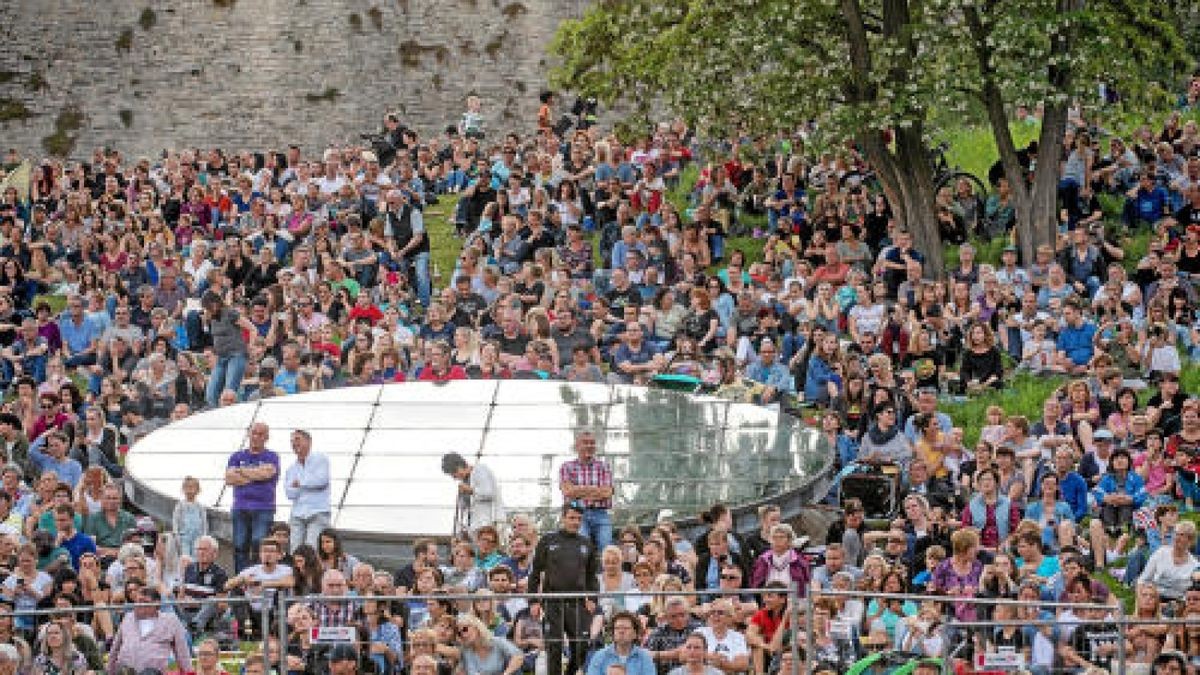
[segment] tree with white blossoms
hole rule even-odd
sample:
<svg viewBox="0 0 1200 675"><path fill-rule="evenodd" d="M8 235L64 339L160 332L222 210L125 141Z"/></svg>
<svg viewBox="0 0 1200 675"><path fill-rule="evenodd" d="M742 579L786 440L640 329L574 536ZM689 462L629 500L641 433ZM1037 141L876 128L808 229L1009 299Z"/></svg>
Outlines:
<svg viewBox="0 0 1200 675"><path fill-rule="evenodd" d="M898 222L912 231L917 248L926 255L926 274L939 275L943 269L941 243L935 218L930 140L938 134L933 122L956 112L965 116L982 106L993 129L1007 175L1013 184L1020 223L1019 242L1028 257L1035 245L1052 237L1062 135L1069 103L1086 90L1093 90L1099 76L1131 93L1145 87L1152 75L1174 78L1182 68L1182 46L1170 19L1187 0L1166 3L1150 0L684 0L599 0L578 20L563 22L550 49L560 61L553 75L554 83L610 103L623 102L642 114L665 107L712 133L789 131L811 122L829 139L853 141L873 166ZM1021 178L1006 112L1015 103L1046 103L1036 182L1027 189Z"/></svg>
<svg viewBox="0 0 1200 675"><path fill-rule="evenodd" d="M1011 187L1018 225L1018 240L1024 260L1032 260L1037 245L1053 243L1057 219L1056 198L1063 139L1072 100L1095 100L1098 82L1114 88L1130 102L1149 102L1152 108L1171 98L1169 91L1190 64L1180 32L1182 16L1193 16L1194 2L1071 0L931 0L927 11L960 17L946 23L935 49L944 56L938 63L945 69L936 78L946 96L953 88L969 96L982 107ZM1043 104L1043 114L1034 180L1028 183L1019 164L1007 113L1014 103Z"/></svg>

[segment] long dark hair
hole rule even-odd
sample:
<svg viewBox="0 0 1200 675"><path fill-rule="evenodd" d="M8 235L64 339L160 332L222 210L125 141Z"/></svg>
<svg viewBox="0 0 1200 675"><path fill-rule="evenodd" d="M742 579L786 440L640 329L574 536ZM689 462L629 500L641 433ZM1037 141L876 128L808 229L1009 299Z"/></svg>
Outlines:
<svg viewBox="0 0 1200 675"><path fill-rule="evenodd" d="M325 538L330 539L334 545L334 549L331 555L331 562L335 565L340 564L344 554L342 543L338 534L333 528L325 528L319 533L318 542ZM323 563L326 561L326 555L322 546L317 552L320 559Z"/></svg>
<svg viewBox="0 0 1200 675"><path fill-rule="evenodd" d="M299 595L308 592L319 591L322 572L322 565L316 549L311 545L306 543L298 546L292 553L292 560L304 559L304 568L302 574L297 573L297 587L296 591ZM294 570L296 566L292 565Z"/></svg>

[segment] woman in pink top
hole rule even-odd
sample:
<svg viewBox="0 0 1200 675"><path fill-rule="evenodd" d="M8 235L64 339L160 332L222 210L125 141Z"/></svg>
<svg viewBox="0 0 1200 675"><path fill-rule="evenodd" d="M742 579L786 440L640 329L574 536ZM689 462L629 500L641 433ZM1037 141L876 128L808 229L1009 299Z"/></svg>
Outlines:
<svg viewBox="0 0 1200 675"><path fill-rule="evenodd" d="M1142 453L1138 454L1134 462L1135 470L1144 480L1147 493L1150 497L1147 504L1170 503L1173 499L1175 483L1173 465L1165 453L1163 440L1159 431L1153 430L1146 435L1146 450Z"/></svg>

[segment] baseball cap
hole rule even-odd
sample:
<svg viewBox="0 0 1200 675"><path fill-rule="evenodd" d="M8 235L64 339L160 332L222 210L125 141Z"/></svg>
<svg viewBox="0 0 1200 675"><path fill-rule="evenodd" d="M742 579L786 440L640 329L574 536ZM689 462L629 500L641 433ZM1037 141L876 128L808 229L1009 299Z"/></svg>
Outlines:
<svg viewBox="0 0 1200 675"><path fill-rule="evenodd" d="M1107 429L1102 429L1096 430L1093 435L1093 439L1098 441L1103 440L1112 441L1114 437L1113 433Z"/></svg>

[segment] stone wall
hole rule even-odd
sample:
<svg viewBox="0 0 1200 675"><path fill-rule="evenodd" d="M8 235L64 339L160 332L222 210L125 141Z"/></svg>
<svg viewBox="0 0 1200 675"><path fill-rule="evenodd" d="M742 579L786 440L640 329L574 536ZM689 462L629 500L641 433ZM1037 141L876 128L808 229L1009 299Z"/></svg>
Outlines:
<svg viewBox="0 0 1200 675"><path fill-rule="evenodd" d="M547 73L546 47L560 21L580 14L583 0L123 0L3 0L0 11L0 148L13 147L38 157L49 152L81 158L102 144L137 156L185 146L263 149L297 141L310 154L329 143L348 142L363 132L377 130L385 110L400 110L406 122L426 135L457 119L468 92L482 96L489 131L530 129Z"/></svg>

